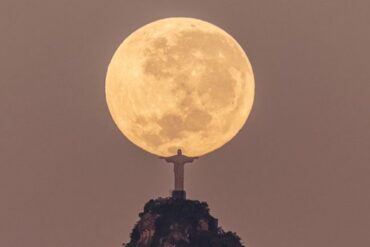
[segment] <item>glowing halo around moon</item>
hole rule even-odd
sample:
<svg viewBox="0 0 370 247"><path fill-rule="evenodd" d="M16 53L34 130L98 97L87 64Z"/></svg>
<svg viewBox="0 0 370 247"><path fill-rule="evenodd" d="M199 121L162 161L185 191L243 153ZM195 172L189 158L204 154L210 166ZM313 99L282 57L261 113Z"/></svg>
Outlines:
<svg viewBox="0 0 370 247"><path fill-rule="evenodd" d="M125 39L115 53L108 68L106 79L106 100L113 119L120 130L130 141L147 151L156 155L165 156L174 155L179 147L187 156L200 156L215 150L219 148L232 139L244 125L250 113L254 98L254 76L249 60L240 45L228 34L217 26L201 20L190 18L167 18L150 23L138 29Z"/></svg>

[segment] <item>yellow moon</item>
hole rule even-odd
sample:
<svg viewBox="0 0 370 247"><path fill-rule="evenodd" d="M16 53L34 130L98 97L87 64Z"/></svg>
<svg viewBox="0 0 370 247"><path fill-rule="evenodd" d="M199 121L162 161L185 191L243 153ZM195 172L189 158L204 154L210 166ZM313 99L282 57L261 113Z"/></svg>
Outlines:
<svg viewBox="0 0 370 247"><path fill-rule="evenodd" d="M219 148L232 139L244 125L250 113L254 98L254 78L251 65L245 53L236 40L219 27L201 20L190 18L166 18L148 24L140 28L127 37L116 51L109 65L106 78L106 100L113 119L120 130L130 141L150 153L161 156L167 156L174 155L179 148L188 156L200 156L215 150Z"/></svg>

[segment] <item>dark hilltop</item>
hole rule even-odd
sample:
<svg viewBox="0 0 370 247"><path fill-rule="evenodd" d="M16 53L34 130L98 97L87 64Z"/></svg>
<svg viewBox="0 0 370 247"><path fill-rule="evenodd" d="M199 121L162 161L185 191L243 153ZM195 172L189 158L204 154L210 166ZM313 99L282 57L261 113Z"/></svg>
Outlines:
<svg viewBox="0 0 370 247"><path fill-rule="evenodd" d="M122 245L125 247L244 247L239 237L235 233L223 231L218 225L218 220L210 215L207 203L194 200L179 199L173 198L160 198L147 202L142 213L139 214L140 219L134 228L131 234L131 238L129 243Z"/></svg>

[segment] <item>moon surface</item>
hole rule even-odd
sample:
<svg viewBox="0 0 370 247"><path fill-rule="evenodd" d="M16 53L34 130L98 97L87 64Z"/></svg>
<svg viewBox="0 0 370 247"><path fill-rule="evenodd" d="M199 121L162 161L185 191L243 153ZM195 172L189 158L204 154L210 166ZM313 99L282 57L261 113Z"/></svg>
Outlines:
<svg viewBox="0 0 370 247"><path fill-rule="evenodd" d="M232 139L244 125L250 113L254 98L254 77L250 62L240 45L228 34L217 26L201 20L190 18L167 18L150 23L138 29L125 39L115 53L108 68L106 79L106 100L113 119L120 130L130 141L150 153L161 156L170 156L176 154L177 149L182 149L183 153L189 156L200 156L215 150L219 148Z"/></svg>

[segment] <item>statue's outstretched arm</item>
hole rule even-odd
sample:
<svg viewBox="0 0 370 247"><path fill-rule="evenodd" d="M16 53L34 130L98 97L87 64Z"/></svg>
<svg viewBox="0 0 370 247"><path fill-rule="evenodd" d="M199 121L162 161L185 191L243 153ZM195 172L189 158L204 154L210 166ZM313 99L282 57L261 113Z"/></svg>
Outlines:
<svg viewBox="0 0 370 247"><path fill-rule="evenodd" d="M172 162L174 159L174 158L178 157L176 155L175 156L165 157L160 156L160 157L158 158L163 159L168 162Z"/></svg>
<svg viewBox="0 0 370 247"><path fill-rule="evenodd" d="M186 163L190 163L194 161L196 159L198 159L198 157L187 157L186 155Z"/></svg>

